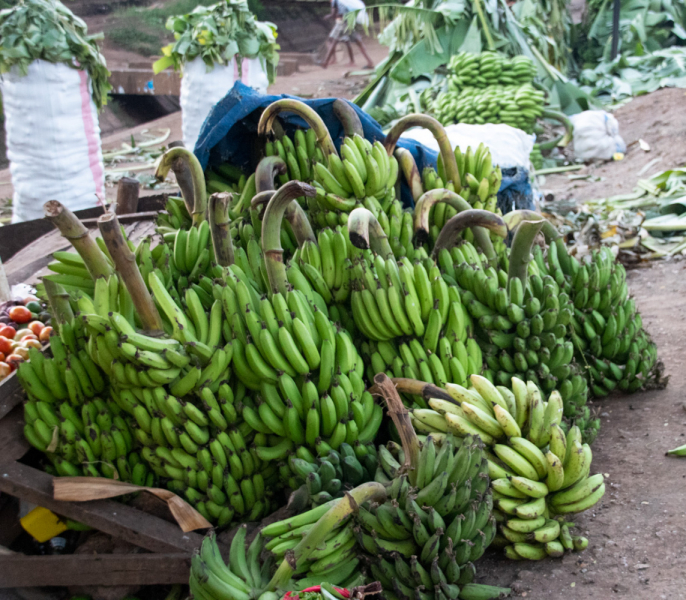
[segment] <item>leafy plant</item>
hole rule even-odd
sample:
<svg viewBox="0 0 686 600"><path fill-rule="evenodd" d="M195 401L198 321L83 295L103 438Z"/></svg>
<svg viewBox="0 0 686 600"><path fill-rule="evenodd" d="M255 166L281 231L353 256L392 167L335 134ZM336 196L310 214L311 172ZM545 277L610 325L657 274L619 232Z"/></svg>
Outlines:
<svg viewBox="0 0 686 600"><path fill-rule="evenodd" d="M107 94L111 88L109 81L109 75L104 58L95 42L103 36L88 36L86 23L77 17L58 0L22 0L16 6L0 11L0 73L6 73L15 65L23 75L27 75L29 65L34 61L40 59L48 62L64 64L72 68L87 71L92 83L92 96L96 106L101 107L106 103Z"/></svg>
<svg viewBox="0 0 686 600"><path fill-rule="evenodd" d="M235 55L239 58L259 58L263 61L270 83L274 80L278 58L279 47L276 43L276 27L271 23L258 21L250 10L246 0L224 0L209 7L198 6L188 14L169 17L166 26L174 35L176 42L161 49L164 56L153 64L154 72L159 72L171 66L178 70L187 62L191 61L200 56L209 70L216 64L227 65Z"/></svg>

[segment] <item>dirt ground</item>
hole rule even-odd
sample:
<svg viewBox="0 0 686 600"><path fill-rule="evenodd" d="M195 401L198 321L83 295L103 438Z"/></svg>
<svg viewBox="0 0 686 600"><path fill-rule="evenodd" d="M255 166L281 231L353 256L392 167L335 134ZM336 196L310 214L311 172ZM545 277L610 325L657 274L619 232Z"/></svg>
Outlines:
<svg viewBox="0 0 686 600"><path fill-rule="evenodd" d="M602 428L593 448L593 472L602 472L607 478L607 492L600 504L575 518L577 529L591 541L585 552L535 563L507 561L494 551L478 565L478 577L488 584L512 585L515 597L552 600L569 600L622 598L634 600L686 599L686 458L665 457L664 451L686 443L686 402L682 392L686 377L682 362L686 348L686 318L683 311L683 299L686 293L685 261L655 261L650 268L630 270L628 282L642 314L644 325L657 343L660 355L671 378L666 389L639 393L629 396L617 395L596 403L594 407L601 416Z"/></svg>
<svg viewBox="0 0 686 600"><path fill-rule="evenodd" d="M686 164L686 89L665 88L644 96L637 97L613 113L619 123L619 132L627 146L627 152L623 160L590 165L570 174L560 174L547 177L542 189L543 193L552 193L556 200L575 199L579 201L606 197L631 192L639 179L648 177L658 172ZM651 148L647 153L639 147L639 139L644 140ZM570 176L589 175L588 180L569 180Z"/></svg>

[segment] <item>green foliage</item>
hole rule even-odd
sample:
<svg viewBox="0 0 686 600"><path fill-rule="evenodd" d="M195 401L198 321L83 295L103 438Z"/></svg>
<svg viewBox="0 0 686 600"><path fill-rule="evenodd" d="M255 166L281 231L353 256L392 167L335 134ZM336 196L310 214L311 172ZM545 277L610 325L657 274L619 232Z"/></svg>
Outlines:
<svg viewBox="0 0 686 600"><path fill-rule="evenodd" d="M224 0L209 7L199 5L189 14L170 16L165 27L174 33L175 43L162 49L164 56L154 64L154 69L158 72L170 66L179 69L184 64L200 56L210 70L216 64L227 65L234 56L249 58L259 57L263 59L270 83L274 80L278 58L278 44L276 44L276 27L271 23L258 21L250 10L246 0Z"/></svg>
<svg viewBox="0 0 686 600"><path fill-rule="evenodd" d="M24 0L20 3L0 13L0 73L6 73L15 65L23 75L27 74L29 65L34 61L40 59L53 63L63 63L75 69L87 70L92 82L92 95L95 103L99 108L106 103L107 94L111 87L108 80L109 75L104 58L100 53L95 41L98 37L88 35L86 24L59 1L35 0Z"/></svg>

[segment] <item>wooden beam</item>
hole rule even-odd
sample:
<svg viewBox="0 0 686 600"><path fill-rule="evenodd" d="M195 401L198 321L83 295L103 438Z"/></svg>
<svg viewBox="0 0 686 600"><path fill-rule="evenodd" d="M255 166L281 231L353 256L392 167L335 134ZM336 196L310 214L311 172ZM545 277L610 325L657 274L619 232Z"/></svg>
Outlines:
<svg viewBox="0 0 686 600"><path fill-rule="evenodd" d="M187 584L189 579L191 556L183 553L161 554L119 554L97 555L79 554L50 556L0 555L0 588L16 588L29 587L87 585L109 586L126 585Z"/></svg>
<svg viewBox="0 0 686 600"><path fill-rule="evenodd" d="M153 552L165 553L176 552L191 553L201 545L202 536L194 532L184 533L177 525L113 500L104 500L81 502L70 502L58 501L53 498L52 477L46 473L19 463L0 464L0 491L49 509L57 514L83 523L103 532Z"/></svg>
<svg viewBox="0 0 686 600"><path fill-rule="evenodd" d="M0 382L0 420L6 415L17 405L21 403L24 397L24 393L19 381L15 371L8 377L4 379Z"/></svg>

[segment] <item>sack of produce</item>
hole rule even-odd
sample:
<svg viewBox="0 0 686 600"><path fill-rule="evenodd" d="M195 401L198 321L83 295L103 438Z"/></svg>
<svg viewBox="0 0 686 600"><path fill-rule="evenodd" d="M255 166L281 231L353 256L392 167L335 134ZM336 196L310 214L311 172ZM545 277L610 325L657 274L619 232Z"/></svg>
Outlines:
<svg viewBox="0 0 686 600"><path fill-rule="evenodd" d="M166 26L175 34L176 42L162 49L164 56L153 65L156 73L170 66L182 71L181 96L183 142L187 148L194 148L204 122L212 107L227 94L235 82L239 81L263 93L274 80L278 61L278 46L276 42L276 27L270 23L257 21L249 9L246 0L224 0L210 7L198 6L189 14L170 17Z"/></svg>
<svg viewBox="0 0 686 600"><path fill-rule="evenodd" d="M102 106L110 86L105 62L92 38L87 35L86 25L59 2L51 3L44 0L28 0L0 14L0 71L7 137L7 150L14 189L13 204L13 223L43 217L42 206L46 199L56 199L73 210L95 206L104 192L104 171L96 107Z"/></svg>
<svg viewBox="0 0 686 600"><path fill-rule="evenodd" d="M626 145L623 139L619 134L619 125L615 117L604 111L585 111L569 117L575 127L573 136L575 157L583 161L602 160L610 160L615 153L622 153L626 151Z"/></svg>

